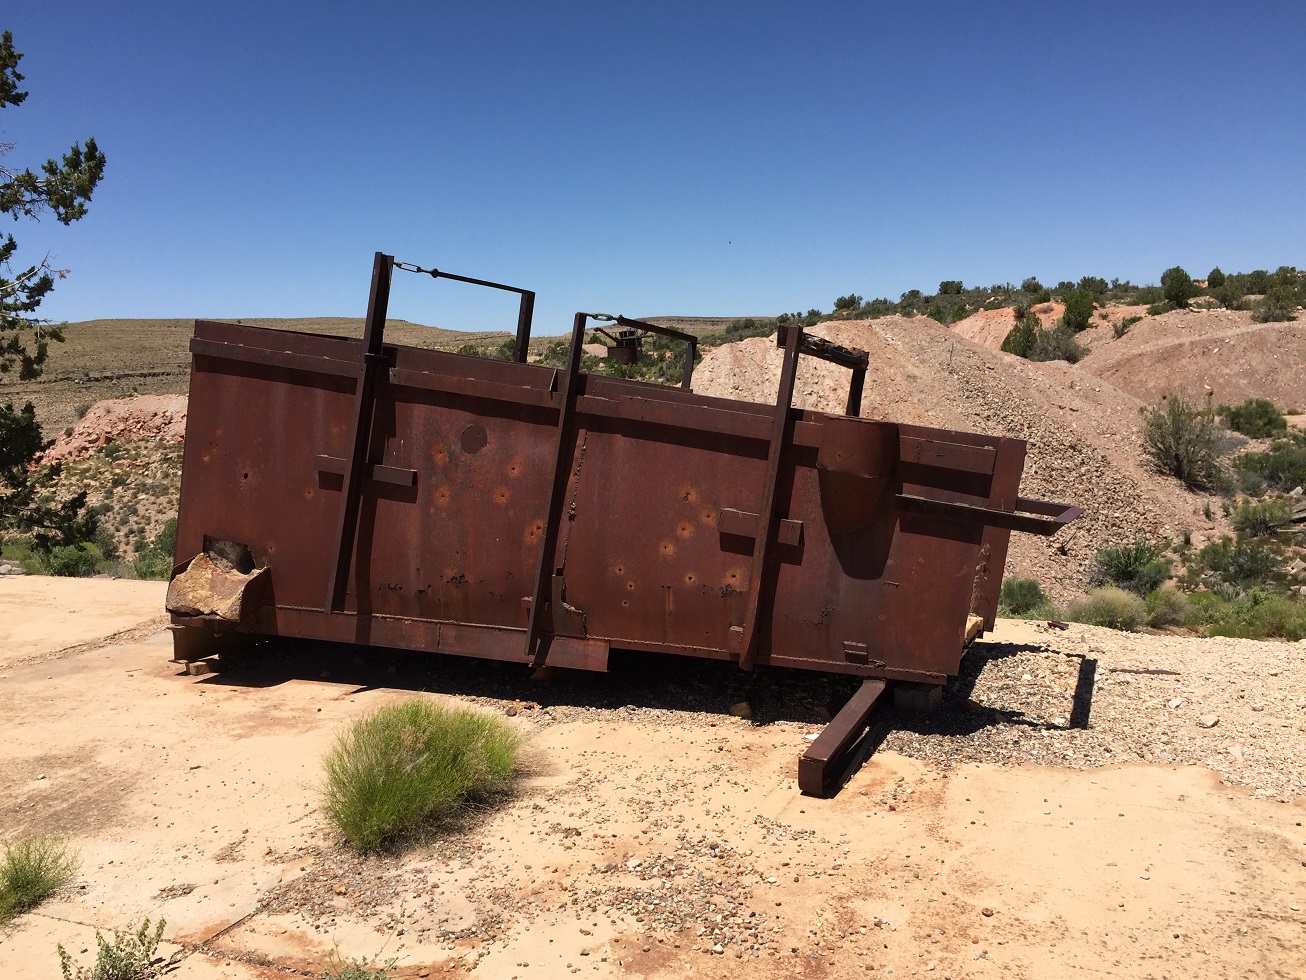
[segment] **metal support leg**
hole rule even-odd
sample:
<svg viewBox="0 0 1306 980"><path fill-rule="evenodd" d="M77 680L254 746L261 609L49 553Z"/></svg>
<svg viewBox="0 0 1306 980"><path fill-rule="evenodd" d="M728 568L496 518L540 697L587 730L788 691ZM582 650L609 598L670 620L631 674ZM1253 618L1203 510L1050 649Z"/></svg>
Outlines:
<svg viewBox="0 0 1306 980"><path fill-rule="evenodd" d="M872 712L886 685L883 679L866 679L855 694L830 722L800 759L798 773L799 788L805 795L828 796L835 780L842 775L851 755L851 751L868 728Z"/></svg>

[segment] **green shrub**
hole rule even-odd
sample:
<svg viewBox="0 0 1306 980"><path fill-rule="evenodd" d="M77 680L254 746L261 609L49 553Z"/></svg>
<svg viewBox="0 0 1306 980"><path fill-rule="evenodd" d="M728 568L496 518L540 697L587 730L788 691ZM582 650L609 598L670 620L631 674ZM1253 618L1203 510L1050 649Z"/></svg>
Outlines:
<svg viewBox="0 0 1306 980"><path fill-rule="evenodd" d="M1160 287L1154 286L1145 286L1138 289L1134 294L1133 301L1134 305L1150 305L1160 303L1164 300L1164 294Z"/></svg>
<svg viewBox="0 0 1306 980"><path fill-rule="evenodd" d="M999 609L1006 614L1021 616L1034 611L1048 603L1048 599L1037 580L1014 577L1008 577L1002 582L999 600Z"/></svg>
<svg viewBox="0 0 1306 980"><path fill-rule="evenodd" d="M1126 631L1136 630L1146 619L1147 612L1144 600L1135 594L1113 586L1105 586L1090 590L1086 597L1072 601L1066 615L1071 621Z"/></svg>
<svg viewBox="0 0 1306 980"><path fill-rule="evenodd" d="M1195 295L1197 290L1190 275L1181 267L1176 266L1166 270L1161 277L1161 285L1165 299L1176 307L1186 307L1191 297Z"/></svg>
<svg viewBox="0 0 1306 980"><path fill-rule="evenodd" d="M1073 331L1064 324L1059 324L1051 329L1041 329L1037 331L1033 348L1029 356L1030 360L1043 362L1060 360L1075 363L1083 358L1085 350L1078 342Z"/></svg>
<svg viewBox="0 0 1306 980"><path fill-rule="evenodd" d="M1287 322L1295 319L1294 309L1298 306L1295 290L1275 283L1253 306L1252 319L1257 322Z"/></svg>
<svg viewBox="0 0 1306 980"><path fill-rule="evenodd" d="M1000 350L1024 358L1029 358L1035 346L1040 329L1038 317L1030 314L1018 319L1003 341Z"/></svg>
<svg viewBox="0 0 1306 980"><path fill-rule="evenodd" d="M1288 499L1273 498L1262 501L1244 500L1237 505L1230 516L1231 524L1239 533L1252 537L1261 537L1273 534L1291 522L1292 504Z"/></svg>
<svg viewBox="0 0 1306 980"><path fill-rule="evenodd" d="M1221 465L1221 431L1211 410L1191 405L1182 395L1170 395L1160 407L1147 407L1141 410L1144 418L1144 452L1160 472L1176 477L1192 489L1215 488L1224 482L1224 471Z"/></svg>
<svg viewBox="0 0 1306 980"><path fill-rule="evenodd" d="M1161 586L1171 576L1171 563L1161 557L1163 549L1140 538L1131 544L1105 547L1099 550L1095 556L1092 576L1095 584L1112 585L1145 597Z"/></svg>
<svg viewBox="0 0 1306 980"><path fill-rule="evenodd" d="M1306 603L1281 595L1267 594L1257 589L1222 608L1220 617L1213 623L1209 631L1210 635L1255 639L1276 638L1295 641L1306 638Z"/></svg>
<svg viewBox="0 0 1306 980"><path fill-rule="evenodd" d="M1132 326L1143 319L1141 316L1134 315L1124 319L1113 327L1114 338L1119 339L1126 335Z"/></svg>
<svg viewBox="0 0 1306 980"><path fill-rule="evenodd" d="M38 562L40 570L45 574L54 576L79 577L93 574L101 561L101 556L96 548L90 542L76 545L57 546L45 552L39 553Z"/></svg>
<svg viewBox="0 0 1306 980"><path fill-rule="evenodd" d="M113 943L106 941L100 932L96 931L97 956L93 969L75 964L71 956L61 944L57 945L63 980L150 980L161 975L165 964L162 958L155 956L165 925L164 919L160 919L152 933L147 918L134 932L122 933L115 931Z"/></svg>
<svg viewBox="0 0 1306 980"><path fill-rule="evenodd" d="M1298 486L1306 485L1306 440L1294 433L1290 438L1274 442L1269 452L1247 452L1235 458L1233 462L1234 469L1241 475L1246 489L1249 477L1256 477L1260 482L1261 487L1280 492L1290 492Z"/></svg>
<svg viewBox="0 0 1306 980"><path fill-rule="evenodd" d="M1214 290L1218 289L1224 285L1226 281L1226 276L1218 266L1211 270L1207 278L1207 286L1208 290Z"/></svg>
<svg viewBox="0 0 1306 980"><path fill-rule="evenodd" d="M1021 290L1026 293L1039 293L1043 291L1044 287L1036 277L1028 277L1021 283Z"/></svg>
<svg viewBox="0 0 1306 980"><path fill-rule="evenodd" d="M1190 605L1186 596L1172 583L1166 583L1148 594L1145 599L1145 605L1148 625L1154 628L1162 628L1168 626L1181 625L1187 622L1190 614Z"/></svg>
<svg viewBox="0 0 1306 980"><path fill-rule="evenodd" d="M423 822L450 813L464 803L486 795L506 785L516 770L521 737L503 720L475 710L442 706L427 700L417 699L375 710L351 725L337 740L325 760L327 781L323 791L325 814L357 849L370 852Z"/></svg>
<svg viewBox="0 0 1306 980"><path fill-rule="evenodd" d="M79 420L85 417L91 407L90 403L81 403L76 406L75 411L75 417Z"/></svg>
<svg viewBox="0 0 1306 980"><path fill-rule="evenodd" d="M71 881L79 866L78 858L61 837L37 834L18 838L3 844L3 857L0 861L0 924L33 908L56 890Z"/></svg>
<svg viewBox="0 0 1306 980"><path fill-rule="evenodd" d="M1268 399L1260 398L1250 398L1237 406L1219 406L1218 413L1229 428L1251 438L1264 438L1287 432L1287 422L1282 412Z"/></svg>
<svg viewBox="0 0 1306 980"><path fill-rule="evenodd" d="M1146 314L1149 316L1158 316L1176 309L1174 304L1167 300L1162 302L1152 304L1147 307Z"/></svg>
<svg viewBox="0 0 1306 980"><path fill-rule="evenodd" d="M841 296L836 299L834 303L834 310L838 312L853 310L859 308L863 302L863 297L855 293L851 293L845 296Z"/></svg>
<svg viewBox="0 0 1306 980"><path fill-rule="evenodd" d="M1280 558L1262 542L1253 540L1239 540L1235 541L1224 535L1219 541L1208 543L1197 554L1198 563L1215 575L1236 595L1262 584L1282 571Z"/></svg>
<svg viewBox="0 0 1306 980"><path fill-rule="evenodd" d="M938 295L960 295L963 291L963 281L943 281L939 283Z"/></svg>
<svg viewBox="0 0 1306 980"><path fill-rule="evenodd" d="M1077 289L1066 294L1063 298L1065 309L1062 320L1063 324L1072 331L1079 332L1087 328L1091 320L1093 309L1093 298L1091 293Z"/></svg>

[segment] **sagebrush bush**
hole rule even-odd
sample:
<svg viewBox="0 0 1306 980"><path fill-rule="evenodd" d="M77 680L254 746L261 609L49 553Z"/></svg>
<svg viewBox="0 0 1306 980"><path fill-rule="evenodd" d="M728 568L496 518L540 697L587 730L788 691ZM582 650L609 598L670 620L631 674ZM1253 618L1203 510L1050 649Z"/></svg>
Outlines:
<svg viewBox="0 0 1306 980"><path fill-rule="evenodd" d="M1252 438L1265 438L1283 434L1288 430L1285 416L1270 400L1261 398L1250 398L1236 406L1223 405L1216 411L1230 429Z"/></svg>
<svg viewBox="0 0 1306 980"><path fill-rule="evenodd" d="M1145 606L1148 625L1154 628L1186 624L1190 614L1190 604L1186 596L1172 583L1166 583L1147 595L1145 599Z"/></svg>
<svg viewBox="0 0 1306 980"><path fill-rule="evenodd" d="M358 720L339 736L325 759L326 784L323 790L325 814L357 849L370 852L427 820L449 814L460 806L504 787L516 771L521 738L504 720L470 708L448 707L421 698L378 709Z"/></svg>
<svg viewBox="0 0 1306 980"><path fill-rule="evenodd" d="M1094 582L1103 585L1114 585L1140 596L1146 596L1154 591L1171 576L1171 563L1162 557L1163 548L1139 538L1131 544L1102 547L1096 554L1092 573Z"/></svg>
<svg viewBox="0 0 1306 980"><path fill-rule="evenodd" d="M79 866L79 860L66 842L58 836L37 834L21 837L3 844L3 856L0 860L0 924L33 908L56 890L71 881Z"/></svg>
<svg viewBox="0 0 1306 980"><path fill-rule="evenodd" d="M1203 409L1188 402L1183 396L1175 394L1165 399L1161 407L1146 407L1141 410L1144 418L1144 451L1158 471L1178 478L1193 490L1218 487L1224 480L1220 448L1223 433L1209 408Z"/></svg>
<svg viewBox="0 0 1306 980"><path fill-rule="evenodd" d="M1147 612L1144 600L1135 594L1113 586L1103 586L1089 591L1086 597L1072 601L1066 615L1071 621L1126 631L1136 630L1146 619Z"/></svg>
<svg viewBox="0 0 1306 980"><path fill-rule="evenodd" d="M1000 610L1015 616L1022 616L1047 604L1048 599L1037 580L1015 577L1007 577L1001 584L999 603Z"/></svg>

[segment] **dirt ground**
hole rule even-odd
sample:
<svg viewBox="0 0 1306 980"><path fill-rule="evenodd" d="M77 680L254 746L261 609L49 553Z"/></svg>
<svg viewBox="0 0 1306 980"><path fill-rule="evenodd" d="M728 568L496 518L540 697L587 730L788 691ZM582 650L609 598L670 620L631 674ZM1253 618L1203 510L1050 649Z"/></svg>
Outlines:
<svg viewBox="0 0 1306 980"><path fill-rule="evenodd" d="M69 888L0 932L0 977L57 977L56 942L89 963L96 929L125 928L146 916L167 919L165 951L180 978L277 978L321 972L324 955L396 957L402 978L468 973L492 978L734 976L762 977L1302 977L1306 918L1306 800L1261 798L1203 765L1116 763L1064 745L1051 766L912 757L881 747L832 801L802 797L794 784L795 762L819 727L820 683L772 675L752 721L728 715L740 671L634 660L604 677L531 682L522 667L374 651L273 644L251 669L192 678L169 662L162 584L25 577L0 579L0 836L46 829L66 834L81 852L82 870ZM1071 738L1065 719L1078 708L1085 735L1106 739L1123 722L1111 708L1119 681L1134 679L1139 710L1168 711L1189 738L1221 739L1225 729L1250 726L1246 755L1273 742L1273 757L1302 786L1306 719L1306 645L1237 642L1239 676L1210 730L1195 721L1211 693L1188 676L1206 669L1218 685L1229 649L1207 640L1171 638L1140 666L1148 640L1074 625L1064 632L1006 621L968 654L970 687L934 718L888 721L939 747L968 739L950 720L962 705L978 710L976 731ZM317 811L319 760L340 727L370 707L412 696L457 698L511 715L529 736L531 773L514 799L400 855L361 860L342 848ZM1090 653L1102 678L1088 715L1064 672L1039 666ZM985 678L1013 663L1029 683L1031 701ZM1183 674L1185 706L1166 709L1169 683Z"/></svg>

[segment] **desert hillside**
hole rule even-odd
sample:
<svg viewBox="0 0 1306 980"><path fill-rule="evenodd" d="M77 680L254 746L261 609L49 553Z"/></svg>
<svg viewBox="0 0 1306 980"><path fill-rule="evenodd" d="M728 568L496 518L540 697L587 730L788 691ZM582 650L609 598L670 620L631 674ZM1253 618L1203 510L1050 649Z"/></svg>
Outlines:
<svg viewBox="0 0 1306 980"><path fill-rule="evenodd" d="M1203 515L1206 498L1187 491L1178 481L1153 473L1141 453L1140 401L1076 365L1031 362L984 347L927 318L893 316L873 320L824 323L812 331L837 343L869 351L870 363L863 405L864 416L1018 437L1030 443L1022 489L1025 495L1077 504L1086 511L1070 528L1051 540L1023 534L1013 536L1008 572L1036 578L1061 597L1083 590L1089 563L1102 545L1131 540L1136 534L1165 539L1189 527L1197 539L1222 530L1218 513L1210 520ZM711 351L695 374L695 390L704 394L763 401L772 397L778 386L781 354L772 338L754 338ZM848 381L847 372L825 362L805 361L800 368L795 400L801 407L842 412Z"/></svg>

